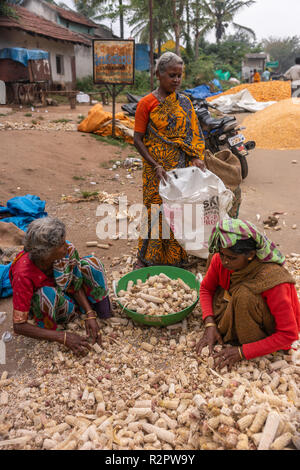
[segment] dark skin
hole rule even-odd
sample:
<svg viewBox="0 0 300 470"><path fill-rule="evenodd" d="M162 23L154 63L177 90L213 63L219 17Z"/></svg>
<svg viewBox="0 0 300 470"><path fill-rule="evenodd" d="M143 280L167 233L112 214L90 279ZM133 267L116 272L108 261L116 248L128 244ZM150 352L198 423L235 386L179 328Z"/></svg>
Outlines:
<svg viewBox="0 0 300 470"><path fill-rule="evenodd" d="M156 76L160 83L158 88L152 93L161 103L165 100L167 96L176 91L179 87L181 83L183 70L183 65L177 65L170 65L163 74L157 71ZM156 161L151 156L143 140L146 133L134 132L134 144L140 154L150 165L154 167L156 175L159 181L167 181L167 174L165 170L162 166L158 166ZM203 161L198 158L193 158L191 161L192 165L197 167L203 171L205 171L205 165ZM140 267L145 266L139 259L136 266Z"/></svg>
<svg viewBox="0 0 300 470"><path fill-rule="evenodd" d="M87 336L82 336L69 332L59 331L49 330L27 323L18 323L14 324L14 333L42 340L55 341L64 344L64 340L66 337L65 345L76 354L79 355L84 353L92 348L87 339L90 337L94 345L96 341L101 346L101 333L96 319L89 319L85 321L86 332ZM48 257L39 262L36 262L37 267L49 277L53 277L53 263L58 260L66 256L67 250L67 244L64 239L61 245L53 249ZM92 308L82 287L77 293L73 295L74 299L80 307L81 307L87 312L93 309ZM87 318L96 316L96 312L90 312Z"/></svg>
<svg viewBox="0 0 300 470"><path fill-rule="evenodd" d="M238 347L234 346L229 346L224 348L219 352L213 354L215 344L224 345L221 335L214 320L213 316L205 317L204 324L213 323L216 325L214 326L205 327L205 331L203 336L196 346L196 353L200 355L202 350L206 346L208 346L210 355L214 358L215 367L221 369L227 365L230 371L233 365L241 360L241 358ZM253 250L246 255L244 254L235 254L229 249L221 248L219 253L223 266L230 271L237 271L243 269L255 258L256 254L255 250Z"/></svg>

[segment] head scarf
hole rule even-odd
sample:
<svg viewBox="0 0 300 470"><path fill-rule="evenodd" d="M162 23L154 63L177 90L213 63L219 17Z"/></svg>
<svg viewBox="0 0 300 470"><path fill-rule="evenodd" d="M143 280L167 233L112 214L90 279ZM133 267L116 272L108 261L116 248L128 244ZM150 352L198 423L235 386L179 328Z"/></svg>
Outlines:
<svg viewBox="0 0 300 470"><path fill-rule="evenodd" d="M274 243L266 236L259 232L257 228L250 222L238 219L225 218L218 223L213 230L209 240L209 249L210 253L214 253L219 252L220 247L225 248L229 248L235 245L238 240L244 240L252 237L256 243L256 255L262 262L271 262L283 265L285 261L285 256L279 251Z"/></svg>

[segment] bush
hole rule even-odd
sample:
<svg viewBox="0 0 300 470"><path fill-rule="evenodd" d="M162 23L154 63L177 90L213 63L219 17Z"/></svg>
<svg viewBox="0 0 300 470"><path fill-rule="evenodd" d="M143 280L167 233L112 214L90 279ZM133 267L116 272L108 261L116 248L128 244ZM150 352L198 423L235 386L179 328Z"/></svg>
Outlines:
<svg viewBox="0 0 300 470"><path fill-rule="evenodd" d="M195 87L200 85L209 83L215 77L214 72L215 68L214 63L211 57L201 56L197 61L193 63L190 67L186 67L185 73L185 77L181 88L186 88Z"/></svg>
<svg viewBox="0 0 300 470"><path fill-rule="evenodd" d="M87 76L76 80L76 89L85 93L94 92L98 91L95 84L93 82L93 77L91 76Z"/></svg>
<svg viewBox="0 0 300 470"><path fill-rule="evenodd" d="M150 92L150 72L148 71L137 71L136 69L135 74L135 80L133 85L129 86L128 86L124 89L123 93L129 92L130 93L139 95L143 95ZM154 86L156 86L155 84L154 82ZM156 78L155 81L156 83Z"/></svg>

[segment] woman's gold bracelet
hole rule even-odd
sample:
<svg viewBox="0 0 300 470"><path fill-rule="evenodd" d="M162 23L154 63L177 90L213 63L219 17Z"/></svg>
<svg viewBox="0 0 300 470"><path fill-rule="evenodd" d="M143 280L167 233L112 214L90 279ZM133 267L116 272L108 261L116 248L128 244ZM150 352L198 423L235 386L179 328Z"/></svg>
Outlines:
<svg viewBox="0 0 300 470"><path fill-rule="evenodd" d="M216 327L216 324L211 322L212 323L208 323L204 325L205 327L206 328L212 326Z"/></svg>
<svg viewBox="0 0 300 470"><path fill-rule="evenodd" d="M87 315L92 312L93 313L95 313L95 310L92 309L88 311L87 310L86 315Z"/></svg>
<svg viewBox="0 0 300 470"><path fill-rule="evenodd" d="M64 343L63 343L65 347L66 343L67 332L65 330L64 335Z"/></svg>
<svg viewBox="0 0 300 470"><path fill-rule="evenodd" d="M91 319L97 319L97 317L95 316L91 317L89 317L84 319L84 321L87 321Z"/></svg>
<svg viewBox="0 0 300 470"><path fill-rule="evenodd" d="M240 345L238 348L238 349L241 359L244 359L241 349Z"/></svg>

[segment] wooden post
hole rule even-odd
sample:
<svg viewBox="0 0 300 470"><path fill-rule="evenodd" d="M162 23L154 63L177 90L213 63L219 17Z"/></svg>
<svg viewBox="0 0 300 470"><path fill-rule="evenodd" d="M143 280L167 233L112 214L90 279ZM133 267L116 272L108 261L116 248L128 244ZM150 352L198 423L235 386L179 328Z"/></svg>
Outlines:
<svg viewBox="0 0 300 470"><path fill-rule="evenodd" d="M112 137L115 138L115 109L116 91L116 86L114 83L112 86Z"/></svg>

